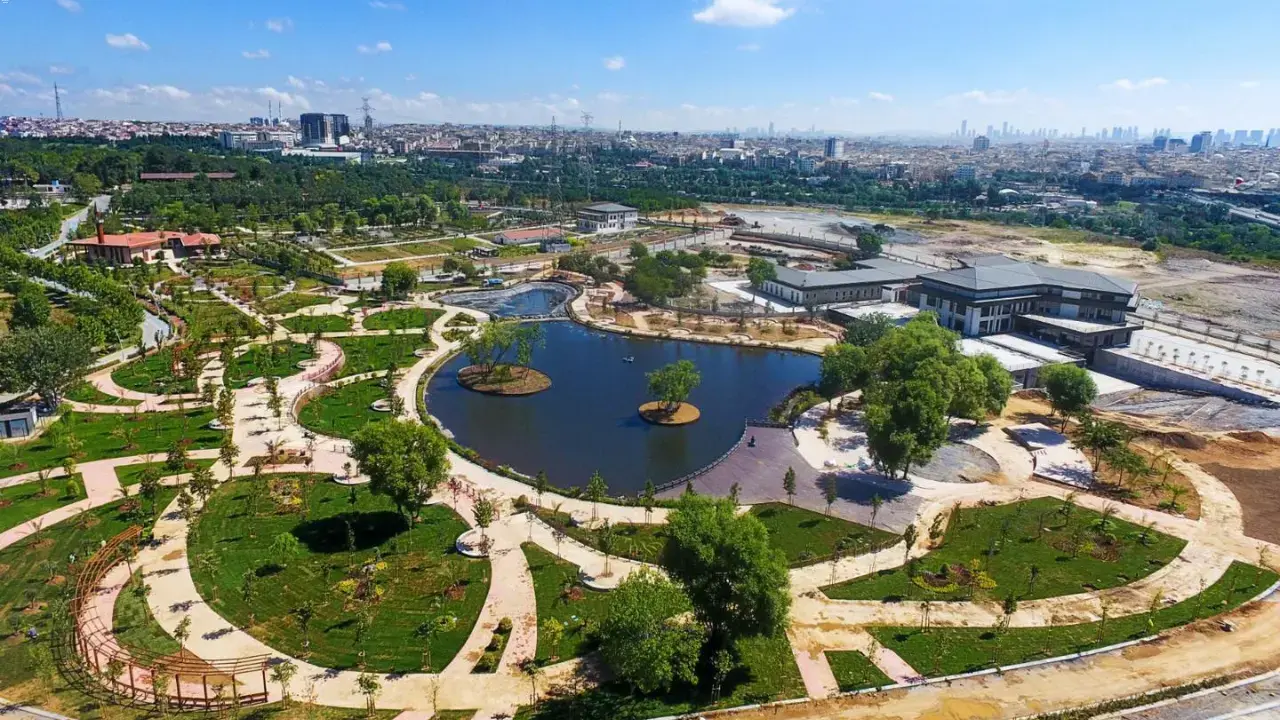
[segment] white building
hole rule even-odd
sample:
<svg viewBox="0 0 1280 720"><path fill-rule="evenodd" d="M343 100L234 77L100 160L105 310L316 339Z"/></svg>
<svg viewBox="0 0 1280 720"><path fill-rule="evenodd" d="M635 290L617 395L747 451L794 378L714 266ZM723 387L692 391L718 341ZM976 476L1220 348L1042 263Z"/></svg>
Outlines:
<svg viewBox="0 0 1280 720"><path fill-rule="evenodd" d="M616 203L597 203L580 209L577 214L577 226L579 231L592 233L599 232L617 232L635 228L638 221L638 209Z"/></svg>

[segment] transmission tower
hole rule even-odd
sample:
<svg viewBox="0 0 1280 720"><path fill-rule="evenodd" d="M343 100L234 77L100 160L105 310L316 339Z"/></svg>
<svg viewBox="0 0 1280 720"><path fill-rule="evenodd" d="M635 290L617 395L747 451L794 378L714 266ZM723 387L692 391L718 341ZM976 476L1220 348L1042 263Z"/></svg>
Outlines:
<svg viewBox="0 0 1280 720"><path fill-rule="evenodd" d="M594 118L592 114L588 112L582 112L581 119L583 124L584 130L589 131L591 128L591 124Z"/></svg>
<svg viewBox="0 0 1280 720"><path fill-rule="evenodd" d="M368 139L372 137L374 121L371 113L374 109L369 103L369 97L363 97L360 109L363 114L364 137Z"/></svg>
<svg viewBox="0 0 1280 720"><path fill-rule="evenodd" d="M56 82L55 85L55 100L56 120L63 120L64 116L60 98L60 90Z"/></svg>

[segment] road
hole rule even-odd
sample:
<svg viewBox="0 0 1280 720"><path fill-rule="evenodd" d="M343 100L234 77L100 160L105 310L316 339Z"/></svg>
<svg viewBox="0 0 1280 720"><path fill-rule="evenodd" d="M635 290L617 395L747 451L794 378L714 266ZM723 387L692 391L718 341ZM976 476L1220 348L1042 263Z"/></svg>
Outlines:
<svg viewBox="0 0 1280 720"><path fill-rule="evenodd" d="M1171 703L1161 703L1144 708L1138 708L1117 714L1114 720L1226 720L1230 718L1247 718L1257 720L1280 718L1280 678L1273 672L1231 687L1214 689L1195 694Z"/></svg>
<svg viewBox="0 0 1280 720"><path fill-rule="evenodd" d="M89 208L87 207L79 212L63 221L59 237L47 245L29 252L33 256L44 259L56 252L62 245L74 238L77 228L88 216ZM99 211L107 211L111 199L110 195L101 195L93 198L93 206Z"/></svg>

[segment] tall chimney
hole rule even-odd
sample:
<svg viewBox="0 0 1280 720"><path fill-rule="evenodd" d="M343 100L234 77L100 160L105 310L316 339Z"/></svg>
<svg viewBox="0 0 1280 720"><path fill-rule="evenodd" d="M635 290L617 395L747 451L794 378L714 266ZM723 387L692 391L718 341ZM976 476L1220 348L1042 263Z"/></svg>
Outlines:
<svg viewBox="0 0 1280 720"><path fill-rule="evenodd" d="M104 224L102 216L99 211L95 210L95 214L97 238L99 245L104 245L105 241Z"/></svg>

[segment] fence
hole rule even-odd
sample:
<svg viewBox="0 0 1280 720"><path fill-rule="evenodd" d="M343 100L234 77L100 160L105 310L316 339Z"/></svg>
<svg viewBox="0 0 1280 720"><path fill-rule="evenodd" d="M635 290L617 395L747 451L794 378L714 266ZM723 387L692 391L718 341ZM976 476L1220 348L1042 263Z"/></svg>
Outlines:
<svg viewBox="0 0 1280 720"><path fill-rule="evenodd" d="M205 711L267 703L268 699L267 675L269 655L262 655L231 659L206 660L184 653L162 656L135 648L127 652L116 641L112 630L99 616L95 600L106 574L122 562L127 562L142 533L141 527L133 526L106 542L87 562L77 578L71 605L71 648L79 661L72 663L65 657L62 670L88 690L105 689L124 705L136 706L150 705L162 709Z"/></svg>
<svg viewBox="0 0 1280 720"><path fill-rule="evenodd" d="M1280 362L1280 343L1270 339L1243 333L1219 326L1207 321L1189 319L1174 313L1164 312L1146 307L1140 307L1131 313L1145 322L1145 326L1198 341L1203 341L1241 353L1272 362Z"/></svg>

